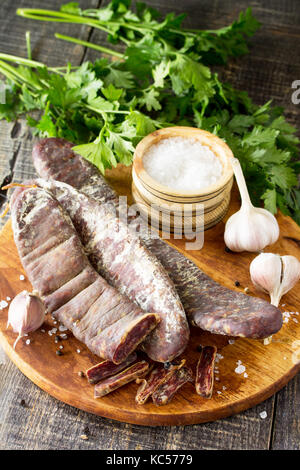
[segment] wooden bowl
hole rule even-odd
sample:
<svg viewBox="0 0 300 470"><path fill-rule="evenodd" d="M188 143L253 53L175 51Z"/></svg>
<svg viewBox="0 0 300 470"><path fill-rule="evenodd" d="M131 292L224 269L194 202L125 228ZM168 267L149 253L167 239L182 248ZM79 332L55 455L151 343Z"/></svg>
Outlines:
<svg viewBox="0 0 300 470"><path fill-rule="evenodd" d="M202 230L210 228L220 221L226 214L230 200L230 196L233 180L233 172L230 160L233 155L229 147L220 138L206 131L196 128L179 126L161 129L154 132L145 137L137 146L134 155L132 173L133 183L132 190L134 199L140 210L142 216L147 217L148 221L151 213L153 225L161 228L162 213L170 214L171 228L174 233L182 229L179 215L182 214L182 220L189 218L192 231L199 227L199 220L203 221ZM149 148L164 138L178 137L198 139L201 144L209 147L219 160L222 166L222 174L217 183L197 192L175 190L159 183L148 174L143 165L143 157Z"/></svg>

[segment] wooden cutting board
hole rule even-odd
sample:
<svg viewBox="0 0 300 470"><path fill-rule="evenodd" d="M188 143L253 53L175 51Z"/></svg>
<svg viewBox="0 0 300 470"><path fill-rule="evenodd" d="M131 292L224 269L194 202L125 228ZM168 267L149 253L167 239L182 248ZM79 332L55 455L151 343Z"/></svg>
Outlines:
<svg viewBox="0 0 300 470"><path fill-rule="evenodd" d="M150 402L142 406L135 404L135 393L138 386L134 383L129 384L105 397L97 400L93 399L93 386L89 385L86 379L79 376L78 371L84 371L100 360L67 331L68 338L56 344L54 340L55 335L49 336L48 331L57 326L49 316L41 329L20 340L15 351L12 347L16 337L11 329L6 329L8 307L0 309L0 342L9 357L26 376L42 389L63 402L92 413L125 422L143 425L186 425L216 420L239 412L253 406L269 397L281 388L300 370L300 314L300 299L299 284L282 299L280 308L284 312L293 312L278 334L274 335L272 344L265 346L259 340L235 339L210 334L197 329L192 329L190 343L183 356L194 370L198 359L197 345L215 344L221 357L217 365L218 369L212 398L209 400L202 398L196 394L193 384L186 384L176 395L172 402L165 406L157 407ZM241 254L225 253L223 239L224 221L206 232L203 250L185 252L185 240L169 240L168 242L191 259L203 270L215 280L229 288L240 290L249 287L249 294L268 298L254 289L249 278L249 263L256 255L245 253ZM0 234L0 300L12 299L17 293L25 289L32 290L28 279L20 280L20 275L24 274L13 239L10 220ZM265 250L283 254L292 254L300 259L300 227L289 218L279 214L278 219L281 231L280 239L275 245ZM108 173L108 178L113 186L123 195L128 195L130 203L130 169L120 167ZM229 214L238 209L238 196L234 190ZM235 372L239 360L245 367L245 372L241 374ZM59 345L63 345L63 356L55 355ZM240 283L240 287L234 286L237 279ZM30 345L25 343L30 338Z"/></svg>

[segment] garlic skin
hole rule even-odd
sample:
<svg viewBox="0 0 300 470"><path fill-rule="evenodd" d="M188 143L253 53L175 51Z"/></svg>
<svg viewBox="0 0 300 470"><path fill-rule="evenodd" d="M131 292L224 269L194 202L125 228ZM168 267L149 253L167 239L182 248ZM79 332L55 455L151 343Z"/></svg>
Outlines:
<svg viewBox="0 0 300 470"><path fill-rule="evenodd" d="M12 301L9 306L7 327L11 325L15 333L19 334L13 346L15 350L15 347L20 338L27 334L36 330L43 324L46 311L45 306L41 299L36 295L24 290L18 294Z"/></svg>
<svg viewBox="0 0 300 470"><path fill-rule="evenodd" d="M284 256L271 253L261 253L250 263L250 274L253 284L259 289L269 294L271 299L271 304L278 307L281 297L291 289L292 289L300 278L300 263L296 257L288 255Z"/></svg>
<svg viewBox="0 0 300 470"><path fill-rule="evenodd" d="M279 227L276 218L266 209L254 207L251 202L244 177L239 161L235 158L232 158L232 165L240 193L242 202L240 210L231 216L227 221L225 226L224 239L226 245L231 251L238 252L246 251L251 252L257 252L261 251L268 245L275 243L279 236Z"/></svg>

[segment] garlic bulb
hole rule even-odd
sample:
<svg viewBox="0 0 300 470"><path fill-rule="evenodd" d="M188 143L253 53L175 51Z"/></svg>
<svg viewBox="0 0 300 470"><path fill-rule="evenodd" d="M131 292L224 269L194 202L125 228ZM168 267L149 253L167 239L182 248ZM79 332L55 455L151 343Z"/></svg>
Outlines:
<svg viewBox="0 0 300 470"><path fill-rule="evenodd" d="M19 333L13 347L15 347L20 338L27 334L36 330L41 326L44 321L45 315L45 305L39 297L24 290L18 294L12 301L9 307L7 328L10 324L14 332Z"/></svg>
<svg viewBox="0 0 300 470"><path fill-rule="evenodd" d="M271 304L278 307L281 297L291 289L292 289L300 278L300 263L296 257L288 255L282 256L271 253L262 253L253 260L250 265L250 273L251 279L254 285L261 290L269 294L271 299Z"/></svg>
<svg viewBox="0 0 300 470"><path fill-rule="evenodd" d="M244 177L239 161L235 158L232 158L232 165L240 193L242 202L240 210L231 216L226 223L224 237L226 246L231 250L237 252L245 251L254 252L262 251L266 246L276 242L279 236L279 226L274 216L266 209L254 207L251 202Z"/></svg>

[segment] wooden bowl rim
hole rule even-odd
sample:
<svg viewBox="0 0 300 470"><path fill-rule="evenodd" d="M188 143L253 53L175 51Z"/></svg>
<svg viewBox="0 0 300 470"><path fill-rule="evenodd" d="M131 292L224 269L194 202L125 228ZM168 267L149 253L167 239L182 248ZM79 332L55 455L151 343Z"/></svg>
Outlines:
<svg viewBox="0 0 300 470"><path fill-rule="evenodd" d="M185 126L174 126L157 130L149 134L140 141L135 150L133 158L133 168L138 178L149 187L164 195L169 195L177 197L201 197L217 191L223 188L233 176L233 170L229 159L234 156L228 145L221 139L215 135L207 131L198 128ZM170 188L159 183L150 176L146 171L143 164L143 156L150 146L162 139L170 137L182 137L187 138L191 137L198 138L205 145L209 147L221 161L223 168L223 174L219 181L213 185L207 187L203 190L198 192L190 191L177 191Z"/></svg>

